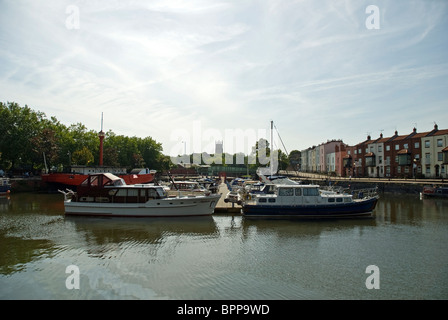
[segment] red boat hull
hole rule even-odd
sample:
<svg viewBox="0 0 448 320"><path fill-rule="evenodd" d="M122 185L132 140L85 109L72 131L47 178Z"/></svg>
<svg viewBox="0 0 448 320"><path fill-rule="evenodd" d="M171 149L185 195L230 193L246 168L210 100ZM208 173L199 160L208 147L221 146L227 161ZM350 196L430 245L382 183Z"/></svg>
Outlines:
<svg viewBox="0 0 448 320"><path fill-rule="evenodd" d="M49 174L42 174L41 178L43 182L51 184L55 184L69 186L73 186L75 187L82 183L88 176L84 174L60 173L51 173ZM154 174L150 173L146 174L134 174L118 175L119 177L124 179L127 185L138 184L143 184L152 182L154 179Z"/></svg>

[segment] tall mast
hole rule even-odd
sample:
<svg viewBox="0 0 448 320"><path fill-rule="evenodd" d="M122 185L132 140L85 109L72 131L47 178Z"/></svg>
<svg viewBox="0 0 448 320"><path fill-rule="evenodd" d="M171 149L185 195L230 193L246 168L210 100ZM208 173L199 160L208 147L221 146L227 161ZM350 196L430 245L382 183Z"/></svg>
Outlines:
<svg viewBox="0 0 448 320"><path fill-rule="evenodd" d="M273 176L274 172L273 173L274 168L273 161L273 122L271 119L271 137L270 156L270 173L271 177Z"/></svg>

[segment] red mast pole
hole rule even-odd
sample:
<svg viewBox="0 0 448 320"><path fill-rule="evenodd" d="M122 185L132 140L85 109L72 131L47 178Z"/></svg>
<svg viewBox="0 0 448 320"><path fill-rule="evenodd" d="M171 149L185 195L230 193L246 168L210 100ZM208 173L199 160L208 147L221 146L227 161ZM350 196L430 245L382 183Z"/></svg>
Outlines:
<svg viewBox="0 0 448 320"><path fill-rule="evenodd" d="M99 165L102 166L103 164L103 141L105 137L105 134L102 129L103 129L103 114L102 112L101 123L101 130L98 135L100 140L99 160Z"/></svg>

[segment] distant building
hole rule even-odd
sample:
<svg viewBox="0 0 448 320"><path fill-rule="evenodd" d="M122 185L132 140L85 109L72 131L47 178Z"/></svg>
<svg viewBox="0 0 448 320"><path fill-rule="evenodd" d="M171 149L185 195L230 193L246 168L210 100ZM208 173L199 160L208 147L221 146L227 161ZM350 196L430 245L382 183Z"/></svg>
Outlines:
<svg viewBox="0 0 448 320"><path fill-rule="evenodd" d="M223 143L222 141L219 141L215 142L215 154L223 154Z"/></svg>
<svg viewBox="0 0 448 320"><path fill-rule="evenodd" d="M415 127L410 134L400 135L396 130L393 136L385 137L381 133L379 138L373 140L370 135L363 141L353 146L348 146L340 140L332 140L318 146L314 146L301 151L302 171L311 172L334 173L338 176L368 177L403 178L421 177L430 178L448 178L448 129L440 130L436 124L433 130L428 132L418 133Z"/></svg>

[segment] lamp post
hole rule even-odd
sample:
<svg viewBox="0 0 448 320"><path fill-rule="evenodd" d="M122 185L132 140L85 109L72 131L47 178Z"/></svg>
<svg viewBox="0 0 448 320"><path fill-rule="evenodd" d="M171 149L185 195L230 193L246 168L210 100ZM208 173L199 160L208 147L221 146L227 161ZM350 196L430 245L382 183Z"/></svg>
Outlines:
<svg viewBox="0 0 448 320"><path fill-rule="evenodd" d="M417 161L414 157L412 168L413 174L413 176L414 180L416 178L415 175L415 171L417 167Z"/></svg>

